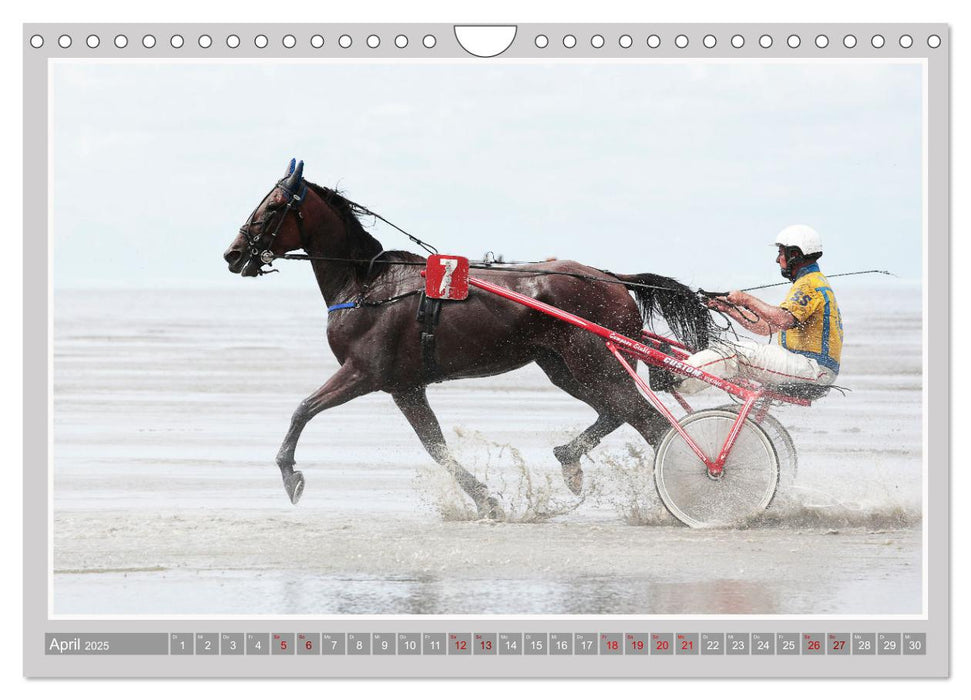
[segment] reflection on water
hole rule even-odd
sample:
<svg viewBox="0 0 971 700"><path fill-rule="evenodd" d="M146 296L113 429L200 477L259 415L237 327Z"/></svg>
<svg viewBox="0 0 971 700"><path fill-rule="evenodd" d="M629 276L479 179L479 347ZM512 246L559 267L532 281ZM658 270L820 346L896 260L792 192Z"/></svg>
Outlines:
<svg viewBox="0 0 971 700"><path fill-rule="evenodd" d="M358 615L373 614L424 615L531 614L603 615L794 614L831 614L849 606L860 614L917 611L893 607L896 588L892 584L869 581L850 581L837 586L821 600L798 585L723 579L704 582L660 583L644 578L597 577L571 580L505 579L460 579L431 576L416 578L352 578L330 577L294 572L209 572L196 574L132 572L100 574L61 574L54 576L61 594L56 598L56 614L169 614L176 611L182 614Z"/></svg>
<svg viewBox="0 0 971 700"><path fill-rule="evenodd" d="M748 580L718 579L706 582L662 583L652 586L653 606L667 613L676 614L768 614L780 612L778 604L778 593L769 586Z"/></svg>

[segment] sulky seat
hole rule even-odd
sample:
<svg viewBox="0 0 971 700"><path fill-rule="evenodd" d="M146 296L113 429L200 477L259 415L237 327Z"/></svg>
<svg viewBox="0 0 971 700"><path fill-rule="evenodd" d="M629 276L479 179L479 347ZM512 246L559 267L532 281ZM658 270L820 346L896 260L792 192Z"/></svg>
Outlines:
<svg viewBox="0 0 971 700"><path fill-rule="evenodd" d="M795 383L791 384L771 385L772 390L784 395L806 400L810 401L814 401L826 396L833 387L829 385L820 385L804 383Z"/></svg>

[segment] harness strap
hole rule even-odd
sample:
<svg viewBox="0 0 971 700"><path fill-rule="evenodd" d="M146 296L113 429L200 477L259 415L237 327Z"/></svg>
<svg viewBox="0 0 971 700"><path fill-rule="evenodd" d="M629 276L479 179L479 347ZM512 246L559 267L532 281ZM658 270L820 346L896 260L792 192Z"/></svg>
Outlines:
<svg viewBox="0 0 971 700"><path fill-rule="evenodd" d="M414 290L385 299L376 301L366 300L360 297L353 301L336 304L328 307L328 312L351 308L368 307L374 307L392 303L421 293L421 290Z"/></svg>
<svg viewBox="0 0 971 700"><path fill-rule="evenodd" d="M423 375L426 382L440 381L441 372L435 357L435 330L438 324L442 306L442 300L428 297L422 290L420 298L416 320L421 324L420 340Z"/></svg>
<svg viewBox="0 0 971 700"><path fill-rule="evenodd" d="M343 309L352 308L357 308L359 305L357 301L353 301L351 302L347 302L341 303L334 305L328 307L328 313Z"/></svg>

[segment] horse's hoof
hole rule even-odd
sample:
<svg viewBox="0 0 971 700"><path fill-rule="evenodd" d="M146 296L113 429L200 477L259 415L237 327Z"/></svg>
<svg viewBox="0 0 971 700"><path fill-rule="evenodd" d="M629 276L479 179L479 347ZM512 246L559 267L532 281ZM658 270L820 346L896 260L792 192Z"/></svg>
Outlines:
<svg viewBox="0 0 971 700"><path fill-rule="evenodd" d="M499 503L495 498L490 497L483 502L477 503L478 518L499 521L506 519L504 511Z"/></svg>
<svg viewBox="0 0 971 700"><path fill-rule="evenodd" d="M566 464L562 465L562 471L563 477L570 491L577 496L581 495L584 475L578 462L571 464Z"/></svg>
<svg viewBox="0 0 971 700"><path fill-rule="evenodd" d="M284 479L284 484L287 494L290 499L292 504L296 505L302 495L305 482L301 471L296 471Z"/></svg>

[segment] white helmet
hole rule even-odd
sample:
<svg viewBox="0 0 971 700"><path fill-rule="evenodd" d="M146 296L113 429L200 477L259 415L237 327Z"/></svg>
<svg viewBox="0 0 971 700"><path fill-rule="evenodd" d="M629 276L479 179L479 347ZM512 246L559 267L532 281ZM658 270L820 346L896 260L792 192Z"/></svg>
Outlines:
<svg viewBox="0 0 971 700"><path fill-rule="evenodd" d="M822 254L822 244L820 235L816 230L807 225L798 224L786 227L778 234L775 241L775 245L789 247L798 247L804 257L817 253Z"/></svg>

